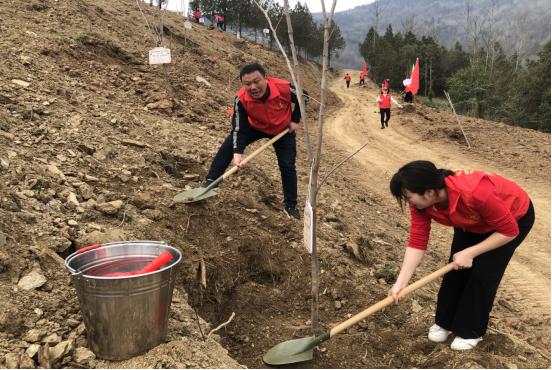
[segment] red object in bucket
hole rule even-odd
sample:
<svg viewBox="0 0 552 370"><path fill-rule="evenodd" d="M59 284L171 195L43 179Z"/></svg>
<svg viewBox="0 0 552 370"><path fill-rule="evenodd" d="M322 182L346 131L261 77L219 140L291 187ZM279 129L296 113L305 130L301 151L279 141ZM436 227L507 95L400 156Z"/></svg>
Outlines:
<svg viewBox="0 0 552 370"><path fill-rule="evenodd" d="M102 276L107 277L120 277L137 275L151 272L155 271L159 269L164 265L172 260L173 258L172 254L165 250L161 254L140 270L128 272L121 272L109 273Z"/></svg>
<svg viewBox="0 0 552 370"><path fill-rule="evenodd" d="M78 250L77 251L78 254L91 250L98 248L102 246L102 244L94 244L96 245L87 246L89 247L82 248Z"/></svg>

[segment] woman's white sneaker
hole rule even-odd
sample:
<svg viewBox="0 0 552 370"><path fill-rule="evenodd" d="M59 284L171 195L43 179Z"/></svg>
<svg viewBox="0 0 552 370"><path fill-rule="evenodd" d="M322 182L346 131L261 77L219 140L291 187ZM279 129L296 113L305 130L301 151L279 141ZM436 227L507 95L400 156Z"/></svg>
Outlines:
<svg viewBox="0 0 552 370"><path fill-rule="evenodd" d="M430 327L428 335L428 339L434 342L440 343L446 341L448 337L451 333L451 331L442 328L436 324L435 324Z"/></svg>
<svg viewBox="0 0 552 370"><path fill-rule="evenodd" d="M456 337L453 341L450 346L451 349L461 351L465 350L469 350L475 348L477 345L482 339L483 338L465 339L460 337Z"/></svg>

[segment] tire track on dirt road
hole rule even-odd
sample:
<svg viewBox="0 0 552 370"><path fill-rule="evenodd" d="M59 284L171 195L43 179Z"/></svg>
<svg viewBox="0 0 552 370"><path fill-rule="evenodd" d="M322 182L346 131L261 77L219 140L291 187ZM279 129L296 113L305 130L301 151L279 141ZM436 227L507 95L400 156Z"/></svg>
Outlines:
<svg viewBox="0 0 552 370"><path fill-rule="evenodd" d="M480 169L498 173L515 180L529 193L534 204L537 216L535 224L530 234L514 255L507 269L503 283L500 288L513 306L525 314L537 317L550 317L550 179L539 178L537 174L526 173L477 157L476 153L468 155L461 152L454 146L446 143L423 142L412 129L400 125L397 106L393 107L389 128L381 130L375 100L378 92L373 84L368 84L362 89L354 85L348 90L340 77L330 83L330 88L343 101L343 107L328 117L325 125L326 137L331 137L332 144L350 153L369 141L369 145L356 155L354 159L359 167L359 176L369 191L376 192L392 204L394 201L388 189L389 180L393 173L406 162L417 159L431 160L440 166L454 169L459 168ZM439 238L434 239L433 245L441 238L450 239L445 229L434 227ZM389 212L399 212L395 208Z"/></svg>

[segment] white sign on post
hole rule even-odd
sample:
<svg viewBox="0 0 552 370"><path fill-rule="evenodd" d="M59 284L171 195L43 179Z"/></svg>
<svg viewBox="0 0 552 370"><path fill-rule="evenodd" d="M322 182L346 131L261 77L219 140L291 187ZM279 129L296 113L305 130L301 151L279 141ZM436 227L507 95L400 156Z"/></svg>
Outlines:
<svg viewBox="0 0 552 370"><path fill-rule="evenodd" d="M270 33L270 30L266 28L264 28L263 31L264 34L267 35Z"/></svg>
<svg viewBox="0 0 552 370"><path fill-rule="evenodd" d="M163 47L155 47L149 51L149 63L150 65L157 64L164 64L171 63L171 53L170 49Z"/></svg>
<svg viewBox="0 0 552 370"><path fill-rule="evenodd" d="M184 28L188 30L191 30L192 28L192 23L190 21L186 20L184 23Z"/></svg>
<svg viewBox="0 0 552 370"><path fill-rule="evenodd" d="M304 231L303 229L304 237L304 244L309 254L312 254L313 246L314 235L313 214L313 209L308 199L304 209Z"/></svg>

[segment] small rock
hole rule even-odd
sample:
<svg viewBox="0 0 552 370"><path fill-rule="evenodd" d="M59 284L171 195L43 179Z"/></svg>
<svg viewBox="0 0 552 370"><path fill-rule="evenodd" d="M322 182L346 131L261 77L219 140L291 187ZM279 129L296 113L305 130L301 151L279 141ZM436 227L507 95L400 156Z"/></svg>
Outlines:
<svg viewBox="0 0 552 370"><path fill-rule="evenodd" d="M73 358L74 362L78 364L85 364L95 359L96 357L94 353L88 349L83 347L79 347L74 351Z"/></svg>
<svg viewBox="0 0 552 370"><path fill-rule="evenodd" d="M20 356L14 353L7 353L5 356L5 365L7 369L18 369L19 367L19 358Z"/></svg>
<svg viewBox="0 0 552 370"><path fill-rule="evenodd" d="M42 337L46 334L44 330L34 329L30 329L25 335L23 338L24 341L31 343L35 343L40 341Z"/></svg>
<svg viewBox="0 0 552 370"><path fill-rule="evenodd" d="M78 222L74 220L70 219L72 220L68 220L67 223L70 226L78 226Z"/></svg>
<svg viewBox="0 0 552 370"><path fill-rule="evenodd" d="M85 175L85 180L91 182L99 182L99 178L89 175Z"/></svg>
<svg viewBox="0 0 552 370"><path fill-rule="evenodd" d="M184 180L194 180L200 177L199 176L198 174L184 174L183 177Z"/></svg>
<svg viewBox="0 0 552 370"><path fill-rule="evenodd" d="M144 209L153 208L155 207L155 203L152 197L149 193L135 193L133 197L133 204L140 209Z"/></svg>
<svg viewBox="0 0 552 370"><path fill-rule="evenodd" d="M12 79L11 82L16 85L23 87L29 87L30 85L30 83L22 80L16 79Z"/></svg>
<svg viewBox="0 0 552 370"><path fill-rule="evenodd" d="M50 354L49 352L50 359L52 363L57 363L64 356L69 353L73 350L73 341L71 340L67 340L59 343L55 346L54 347L49 349Z"/></svg>
<svg viewBox="0 0 552 370"><path fill-rule="evenodd" d="M54 177L59 178L65 180L65 176L61 170L55 165L54 164L50 164L46 166L47 171Z"/></svg>
<svg viewBox="0 0 552 370"><path fill-rule="evenodd" d="M0 159L0 168L4 170L8 170L10 165L10 163L7 159L1 158Z"/></svg>
<svg viewBox="0 0 552 370"><path fill-rule="evenodd" d="M23 353L22 355L21 353L19 367L22 369L35 369L36 367L35 363L32 358L25 353Z"/></svg>
<svg viewBox="0 0 552 370"><path fill-rule="evenodd" d="M47 280L42 273L38 270L34 270L19 280L18 285L22 289L27 291L38 288L45 284Z"/></svg>
<svg viewBox="0 0 552 370"><path fill-rule="evenodd" d="M151 147L151 146L145 143L133 140L127 139L122 139L121 142L122 144L131 146L135 146L141 148L147 147Z"/></svg>
<svg viewBox="0 0 552 370"><path fill-rule="evenodd" d="M94 197L94 193L93 189L90 185L86 184L83 184L79 186L79 190L80 194L84 200L88 200Z"/></svg>
<svg viewBox="0 0 552 370"><path fill-rule="evenodd" d="M112 215L117 214L124 204L122 200L117 200L113 201L99 204L96 205L96 209L105 214Z"/></svg>
<svg viewBox="0 0 552 370"><path fill-rule="evenodd" d="M342 305L341 302L337 300L338 301L334 301L334 307L337 309L341 309Z"/></svg>
<svg viewBox="0 0 552 370"><path fill-rule="evenodd" d="M169 110L173 108L173 103L171 100L167 99L163 99L158 101L147 104L146 106L149 110L150 109Z"/></svg>
<svg viewBox="0 0 552 370"><path fill-rule="evenodd" d="M40 345L38 344L31 344L26 350L25 352L28 356L30 359L35 358L37 355L40 348Z"/></svg>
<svg viewBox="0 0 552 370"><path fill-rule="evenodd" d="M507 362L508 363L505 363L506 368L511 369L518 369L518 366L516 364Z"/></svg>
<svg viewBox="0 0 552 370"><path fill-rule="evenodd" d="M42 343L51 344L57 344L61 342L61 338L58 334L54 333L53 333L42 339Z"/></svg>
<svg viewBox="0 0 552 370"><path fill-rule="evenodd" d="M422 306L415 300L412 300L412 311L415 313L417 313L421 311L422 310Z"/></svg>
<svg viewBox="0 0 552 370"><path fill-rule="evenodd" d="M196 81L204 84L209 87L211 87L210 81L209 83L205 78L198 76L196 76Z"/></svg>
<svg viewBox="0 0 552 370"><path fill-rule="evenodd" d="M74 327L78 326L81 322L78 320L72 318L68 318L66 322L69 326L73 328Z"/></svg>
<svg viewBox="0 0 552 370"><path fill-rule="evenodd" d="M384 285L387 283L385 279L381 278L379 280L378 278L378 283Z"/></svg>
<svg viewBox="0 0 552 370"><path fill-rule="evenodd" d="M74 209L80 206L80 204L77 199L76 194L72 192L71 191L67 197L67 203L68 208L73 209Z"/></svg>
<svg viewBox="0 0 552 370"><path fill-rule="evenodd" d="M86 328L84 323L80 323L82 324L79 324L76 330L77 334L79 335L83 334L86 329Z"/></svg>

